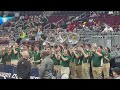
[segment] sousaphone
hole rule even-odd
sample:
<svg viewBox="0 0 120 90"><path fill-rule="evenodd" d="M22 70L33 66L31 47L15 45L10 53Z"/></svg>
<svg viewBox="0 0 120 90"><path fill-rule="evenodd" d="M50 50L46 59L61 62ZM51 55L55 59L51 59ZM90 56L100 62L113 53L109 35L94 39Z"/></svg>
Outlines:
<svg viewBox="0 0 120 90"><path fill-rule="evenodd" d="M48 36L43 44L44 46L46 43L50 43L51 46L54 46L55 45L57 41L56 40L56 36L54 35L50 35L52 36Z"/></svg>
<svg viewBox="0 0 120 90"><path fill-rule="evenodd" d="M79 34L75 33L71 33L70 35L69 33L68 42L71 44L77 44L78 43L80 38Z"/></svg>
<svg viewBox="0 0 120 90"><path fill-rule="evenodd" d="M62 32L59 36L59 42L62 43L63 43L67 40L68 36L67 32Z"/></svg>

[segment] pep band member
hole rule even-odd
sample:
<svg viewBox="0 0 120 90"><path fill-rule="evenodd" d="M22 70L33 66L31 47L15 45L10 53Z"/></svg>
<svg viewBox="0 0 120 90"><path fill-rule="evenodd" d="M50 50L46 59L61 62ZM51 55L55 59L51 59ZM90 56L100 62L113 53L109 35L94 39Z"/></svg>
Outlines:
<svg viewBox="0 0 120 90"><path fill-rule="evenodd" d="M11 46L9 46L6 53L7 53L7 57L6 55L7 59L6 64L9 65L11 65L11 60L12 50Z"/></svg>
<svg viewBox="0 0 120 90"><path fill-rule="evenodd" d="M70 71L69 66L70 56L69 51L66 49L64 49L62 54L58 55L61 57L61 76L63 74L67 74L69 77Z"/></svg>
<svg viewBox="0 0 120 90"><path fill-rule="evenodd" d="M94 79L101 79L102 71L102 60L104 56L104 53L102 51L102 46L97 46L97 50L96 51L93 47L92 50L93 54L92 55L92 66L93 64L92 71Z"/></svg>
<svg viewBox="0 0 120 90"><path fill-rule="evenodd" d="M57 77L58 79L61 75L61 67L60 63L61 57L58 55L61 54L61 48L59 46L55 46L54 49L54 51L52 51L52 59L54 63L54 70L56 71Z"/></svg>
<svg viewBox="0 0 120 90"><path fill-rule="evenodd" d="M0 63L2 59L2 46L0 46Z"/></svg>
<svg viewBox="0 0 120 90"><path fill-rule="evenodd" d="M83 78L82 73L82 67L83 55L81 51L81 48L83 48L83 45L80 45L77 50L78 53L75 59L76 67L76 79L82 79Z"/></svg>
<svg viewBox="0 0 120 90"><path fill-rule="evenodd" d="M5 47L3 47L2 50L2 57L1 55L2 58L1 63L6 64L7 58L7 52Z"/></svg>
<svg viewBox="0 0 120 90"><path fill-rule="evenodd" d="M110 65L110 58L111 60L110 53L110 49L107 47L105 47L105 54L103 60L103 68L102 66L104 77L105 79L109 77Z"/></svg>
<svg viewBox="0 0 120 90"><path fill-rule="evenodd" d="M76 47L74 46L73 45L72 49L69 49L70 55L70 65L69 63L70 71L70 77L71 79L75 79L76 77L76 67L75 60L77 56L77 58L80 57L76 54L78 54L76 50Z"/></svg>
<svg viewBox="0 0 120 90"><path fill-rule="evenodd" d="M82 63L82 73L83 79L90 79L90 45L86 44L85 47L84 51L82 48L81 51L84 57Z"/></svg>
<svg viewBox="0 0 120 90"><path fill-rule="evenodd" d="M41 56L40 55L40 51L38 46L35 46L34 51L34 61L36 61L40 60ZM36 62L35 64L37 64Z"/></svg>
<svg viewBox="0 0 120 90"><path fill-rule="evenodd" d="M12 47L11 62L11 64L16 65L17 65L18 61L18 55L20 50L16 42Z"/></svg>

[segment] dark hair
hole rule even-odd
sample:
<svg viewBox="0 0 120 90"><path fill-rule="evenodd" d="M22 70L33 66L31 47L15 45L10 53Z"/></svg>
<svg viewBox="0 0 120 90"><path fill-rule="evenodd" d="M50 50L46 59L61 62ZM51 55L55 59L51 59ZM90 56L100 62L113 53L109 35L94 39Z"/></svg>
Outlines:
<svg viewBox="0 0 120 90"><path fill-rule="evenodd" d="M47 44L49 48L50 46L51 48L50 43L46 43L46 46Z"/></svg>
<svg viewBox="0 0 120 90"><path fill-rule="evenodd" d="M58 46L56 45L54 47L56 50Z"/></svg>
<svg viewBox="0 0 120 90"><path fill-rule="evenodd" d="M80 47L84 48L83 44L82 46L81 44Z"/></svg>
<svg viewBox="0 0 120 90"><path fill-rule="evenodd" d="M97 46L100 47L102 49L104 48L101 46Z"/></svg>
<svg viewBox="0 0 120 90"><path fill-rule="evenodd" d="M85 46L85 43L82 43L84 49Z"/></svg>
<svg viewBox="0 0 120 90"><path fill-rule="evenodd" d="M91 44L88 44L88 47L91 48Z"/></svg>
<svg viewBox="0 0 120 90"><path fill-rule="evenodd" d="M109 47L106 47L108 51L109 54L111 52Z"/></svg>
<svg viewBox="0 0 120 90"><path fill-rule="evenodd" d="M70 55L70 51L67 49L66 48L68 55Z"/></svg>
<svg viewBox="0 0 120 90"><path fill-rule="evenodd" d="M63 49L62 46L59 46L61 50Z"/></svg>
<svg viewBox="0 0 120 90"><path fill-rule="evenodd" d="M91 48L91 45L89 44L85 44L90 48Z"/></svg>
<svg viewBox="0 0 120 90"><path fill-rule="evenodd" d="M68 44L66 43L64 43L64 47L67 48L68 46Z"/></svg>
<svg viewBox="0 0 120 90"><path fill-rule="evenodd" d="M55 46L50 46L50 48L53 48Z"/></svg>
<svg viewBox="0 0 120 90"><path fill-rule="evenodd" d="M45 50L46 51L44 51L41 53L43 56L44 57L49 55L49 52Z"/></svg>

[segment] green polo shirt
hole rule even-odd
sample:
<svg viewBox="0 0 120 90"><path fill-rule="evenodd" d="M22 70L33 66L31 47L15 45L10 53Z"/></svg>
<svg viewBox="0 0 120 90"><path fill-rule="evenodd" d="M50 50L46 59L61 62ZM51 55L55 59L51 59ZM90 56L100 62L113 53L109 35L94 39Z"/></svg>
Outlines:
<svg viewBox="0 0 120 90"><path fill-rule="evenodd" d="M100 67L101 65L101 61L104 56L104 54L102 51L101 53L103 56L99 56L94 52L92 56L93 66L96 67Z"/></svg>
<svg viewBox="0 0 120 90"><path fill-rule="evenodd" d="M83 63L90 63L90 58L88 57L83 57ZM88 49L88 52L85 48L84 52L85 54L90 55L90 51Z"/></svg>
<svg viewBox="0 0 120 90"><path fill-rule="evenodd" d="M60 60L56 60L58 59L54 56L56 55L53 55L52 59L54 63L54 65L60 65Z"/></svg>
<svg viewBox="0 0 120 90"><path fill-rule="evenodd" d="M75 62L75 56L70 55L70 62Z"/></svg>
<svg viewBox="0 0 120 90"><path fill-rule="evenodd" d="M34 61L40 60L40 52L34 52Z"/></svg>
<svg viewBox="0 0 120 90"><path fill-rule="evenodd" d="M18 53L14 54L14 53L13 49L11 55L11 60L15 60L18 59L18 54L19 52L17 48L16 50Z"/></svg>
<svg viewBox="0 0 120 90"><path fill-rule="evenodd" d="M61 62L61 66L65 67L69 67L70 57L71 56L64 56L64 55L62 56L68 60L66 61L62 60Z"/></svg>
<svg viewBox="0 0 120 90"><path fill-rule="evenodd" d="M2 51L0 51L0 59L2 56Z"/></svg>
<svg viewBox="0 0 120 90"><path fill-rule="evenodd" d="M85 57L81 54L80 58L77 59L76 57L75 60L76 66L81 65L82 65L83 57Z"/></svg>
<svg viewBox="0 0 120 90"><path fill-rule="evenodd" d="M1 63L5 63L3 62L8 61L8 54L6 50L4 54L5 55L3 55Z"/></svg>
<svg viewBox="0 0 120 90"><path fill-rule="evenodd" d="M103 59L103 63L109 63L111 58L109 53L105 53L104 57L107 57L109 60L104 59L106 58Z"/></svg>
<svg viewBox="0 0 120 90"><path fill-rule="evenodd" d="M30 58L34 57L34 51L29 51Z"/></svg>

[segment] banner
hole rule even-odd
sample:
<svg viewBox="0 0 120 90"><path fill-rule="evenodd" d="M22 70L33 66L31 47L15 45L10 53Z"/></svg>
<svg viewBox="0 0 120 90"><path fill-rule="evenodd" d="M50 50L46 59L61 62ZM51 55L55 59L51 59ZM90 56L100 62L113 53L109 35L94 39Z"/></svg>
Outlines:
<svg viewBox="0 0 120 90"><path fill-rule="evenodd" d="M16 67L15 66L7 65L0 64L0 78L3 79L18 79L16 71ZM39 76L38 69L37 68L32 68L30 79L39 79L38 74Z"/></svg>

